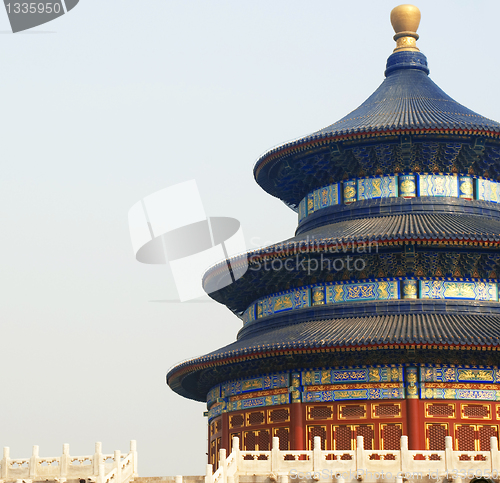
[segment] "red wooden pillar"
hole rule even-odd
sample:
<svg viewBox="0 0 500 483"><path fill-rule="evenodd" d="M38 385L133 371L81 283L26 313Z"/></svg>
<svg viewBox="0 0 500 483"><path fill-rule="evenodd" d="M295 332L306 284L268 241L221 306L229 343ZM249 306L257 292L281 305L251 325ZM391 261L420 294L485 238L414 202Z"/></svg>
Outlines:
<svg viewBox="0 0 500 483"><path fill-rule="evenodd" d="M408 446L410 450L425 450L424 419L419 397L419 388L420 382L418 376L419 372L417 367L407 367L405 371L405 380L406 406Z"/></svg>
<svg viewBox="0 0 500 483"><path fill-rule="evenodd" d="M304 407L301 400L301 377L300 373L292 373L291 378L291 407L290 411L291 433L291 450L296 450L298 451L306 449L305 444L305 431L304 424L305 418L304 411Z"/></svg>
<svg viewBox="0 0 500 483"><path fill-rule="evenodd" d="M300 402L293 402L291 405L291 450L305 450L305 438L304 417L303 404Z"/></svg>

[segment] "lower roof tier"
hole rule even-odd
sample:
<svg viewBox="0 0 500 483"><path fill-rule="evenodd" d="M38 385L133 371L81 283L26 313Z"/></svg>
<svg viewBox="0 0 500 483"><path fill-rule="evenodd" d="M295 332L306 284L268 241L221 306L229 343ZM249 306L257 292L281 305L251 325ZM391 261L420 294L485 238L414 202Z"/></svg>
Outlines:
<svg viewBox="0 0 500 483"><path fill-rule="evenodd" d="M373 304L366 304L366 309L372 308L372 315L346 317L332 318L321 317L321 312L317 313L317 320L310 314L308 320L287 321L286 325L277 320L275 326L269 324L265 329L242 333L237 341L216 351L178 365L167 373L167 382L174 391L188 398L204 401L210 388L226 380L263 373L307 367L317 367L371 363L425 362L487 365L498 363L500 344L500 314L483 315L491 309L491 304L442 301L429 301L416 304L399 302L398 307L399 313L388 315L373 313ZM379 307L391 305L378 303Z"/></svg>

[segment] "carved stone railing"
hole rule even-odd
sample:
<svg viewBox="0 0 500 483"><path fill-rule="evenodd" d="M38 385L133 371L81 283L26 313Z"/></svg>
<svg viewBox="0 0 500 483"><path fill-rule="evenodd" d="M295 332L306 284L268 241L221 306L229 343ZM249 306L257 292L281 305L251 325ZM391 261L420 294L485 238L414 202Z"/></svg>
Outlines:
<svg viewBox="0 0 500 483"><path fill-rule="evenodd" d="M225 449L220 450L218 470L212 473L212 465L207 465L205 483L238 483L239 477L246 477L250 476L268 478L273 482L286 483L290 480L318 480L342 483L349 481L380 481L401 483L408 480L427 481L437 481L451 480L455 483L461 483L476 477L498 481L500 468L500 455L497 437L492 437L490 441L491 450L472 452L453 450L453 437L446 437L446 447L445 451L419 450L408 450L408 436L401 436L401 450L364 450L363 437L357 436L356 450L346 451L326 451L321 449L321 438L314 437L314 449L307 451L279 451L279 438L273 438L272 451L244 451L239 449L239 439L234 437L232 453L227 458Z"/></svg>
<svg viewBox="0 0 500 483"><path fill-rule="evenodd" d="M63 483L69 480L84 479L91 483L126 483L132 478L137 476L137 460L136 441L130 441L130 452L126 455L122 455L120 451L116 451L112 454L103 454L101 442L95 443L95 454L87 456L70 456L68 443L63 445L63 454L59 457L39 457L39 446L33 446L32 457L23 459L10 459L10 450L7 446L3 450L3 457L0 463L0 483L6 483L15 481L29 483L36 481L43 481L52 480Z"/></svg>

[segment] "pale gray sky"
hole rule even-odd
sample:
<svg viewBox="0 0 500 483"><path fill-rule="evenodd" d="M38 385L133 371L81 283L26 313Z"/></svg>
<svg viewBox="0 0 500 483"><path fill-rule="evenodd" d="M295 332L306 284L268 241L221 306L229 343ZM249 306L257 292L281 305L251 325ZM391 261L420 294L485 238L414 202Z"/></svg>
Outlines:
<svg viewBox="0 0 500 483"><path fill-rule="evenodd" d="M10 35L7 15L0 10L0 98L2 102L0 197L1 214L0 251L0 355L1 367L0 446L11 446L12 457L28 457L35 443L43 456L57 456L67 441L73 455L93 453L93 442L102 440L105 452L127 451L130 438L138 441L140 476L202 474L206 464L206 405L178 397L164 384L166 371L181 360L209 352L234 340L241 323L224 307L214 303L169 304L150 301L176 297L173 281L165 267L142 265L134 260L127 225L128 208L147 195L178 182L196 178L208 215L234 217L241 221L249 248L292 236L297 216L258 187L251 172L257 156L272 146L316 130L338 120L365 100L381 84L386 60L394 47L389 15L397 1L256 0L248 1L176 0L82 0L74 10L55 21L24 33ZM427 55L433 80L457 101L486 116L500 121L498 35L499 1L418 1L422 14L419 47Z"/></svg>

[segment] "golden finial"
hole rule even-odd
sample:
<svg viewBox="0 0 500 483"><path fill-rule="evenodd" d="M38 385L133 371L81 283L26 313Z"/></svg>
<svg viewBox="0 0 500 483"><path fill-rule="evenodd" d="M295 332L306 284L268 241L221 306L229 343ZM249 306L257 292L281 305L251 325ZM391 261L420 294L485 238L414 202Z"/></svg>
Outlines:
<svg viewBox="0 0 500 483"><path fill-rule="evenodd" d="M420 51L416 46L416 41L419 37L416 32L419 25L421 16L420 11L417 7L409 4L405 4L395 7L391 12L390 18L393 27L396 33L394 39L397 43L397 45L393 52L406 51Z"/></svg>

